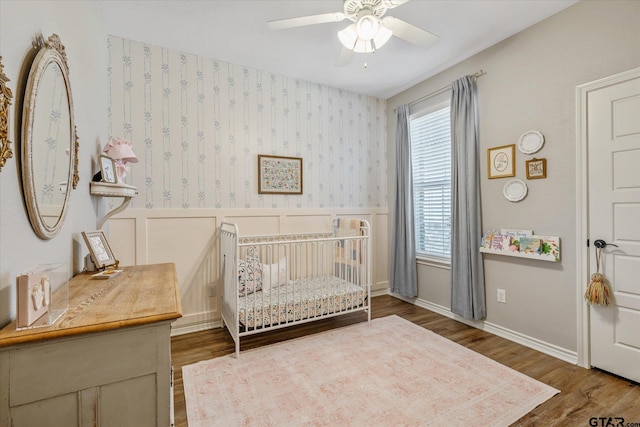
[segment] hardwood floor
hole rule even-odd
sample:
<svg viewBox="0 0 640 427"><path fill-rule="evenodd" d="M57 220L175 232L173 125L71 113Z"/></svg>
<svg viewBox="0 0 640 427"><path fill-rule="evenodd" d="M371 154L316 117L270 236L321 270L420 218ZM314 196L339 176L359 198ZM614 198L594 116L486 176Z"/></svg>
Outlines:
<svg viewBox="0 0 640 427"><path fill-rule="evenodd" d="M628 381L600 371L584 369L424 309L389 296L380 296L372 299L372 317L382 317L395 314L486 356L557 389L561 392L529 413L513 425L519 426L607 426L640 427L640 385ZM176 427L187 427L186 412L182 379L182 366L235 352L233 340L225 329L218 328L172 338L172 360L175 370L174 394ZM242 350L248 349L352 324L366 320L366 314L356 313L248 337L242 340Z"/></svg>

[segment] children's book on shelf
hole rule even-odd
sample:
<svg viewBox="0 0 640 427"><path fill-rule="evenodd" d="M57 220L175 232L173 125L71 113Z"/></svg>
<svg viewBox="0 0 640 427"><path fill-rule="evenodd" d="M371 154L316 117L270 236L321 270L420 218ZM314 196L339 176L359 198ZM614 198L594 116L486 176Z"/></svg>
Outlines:
<svg viewBox="0 0 640 427"><path fill-rule="evenodd" d="M526 253L534 253L539 254L541 250L541 244L542 242L540 238L526 237L521 237L519 241L520 245L519 246L519 252Z"/></svg>
<svg viewBox="0 0 640 427"><path fill-rule="evenodd" d="M533 237L537 238L541 240L541 245L540 254L545 255L550 255L554 256L556 260L560 260L560 238L556 236L550 236L534 235Z"/></svg>

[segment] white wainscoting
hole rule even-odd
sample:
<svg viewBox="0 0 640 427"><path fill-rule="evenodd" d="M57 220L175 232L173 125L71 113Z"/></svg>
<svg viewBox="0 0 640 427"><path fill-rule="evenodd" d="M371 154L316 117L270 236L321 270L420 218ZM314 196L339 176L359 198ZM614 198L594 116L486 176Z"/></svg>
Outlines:
<svg viewBox="0 0 640 427"><path fill-rule="evenodd" d="M216 233L220 223L224 221L237 223L241 235L266 235L270 234L331 231L333 219L341 217L354 217L366 219L371 224L372 252L372 293L385 293L388 288L389 257L388 214L387 209L371 208L334 208L326 209L128 209L110 219L107 228L108 237L114 253L122 265L138 265L171 262L176 263L183 314L173 325L172 336L220 326L220 295L217 283L218 270Z"/></svg>

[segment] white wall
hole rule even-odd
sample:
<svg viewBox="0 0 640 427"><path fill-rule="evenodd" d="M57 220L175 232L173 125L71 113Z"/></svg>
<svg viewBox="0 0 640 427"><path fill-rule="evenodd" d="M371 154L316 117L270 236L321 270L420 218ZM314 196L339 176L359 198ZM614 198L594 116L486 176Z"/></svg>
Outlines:
<svg viewBox="0 0 640 427"><path fill-rule="evenodd" d="M395 168L395 120L393 108L404 103L408 103L449 84L459 77L484 69L487 75L479 78L480 126L482 182L483 228L507 228L532 229L536 234L561 236L562 262L552 263L493 255L484 255L487 307L487 323L571 352L577 351L577 320L576 245L586 243L576 241L576 120L575 87L581 84L636 67L640 64L640 1L583 1L559 13L407 90L388 100L389 189ZM544 133L546 141L542 150L534 155L516 154L516 177L524 180L530 189L526 199L518 203L509 202L502 195L502 189L507 179L487 179L486 148L516 143L521 134L532 128ZM419 264L419 299L449 309L450 305L450 275L448 271ZM534 157L547 159L547 179L526 180L525 161ZM506 289L507 304L496 303L496 288Z"/></svg>
<svg viewBox="0 0 640 427"><path fill-rule="evenodd" d="M108 119L107 110L107 36L101 20L91 2L73 1L1 1L0 6L0 49L5 74L12 80L7 84L14 94L13 104L10 109L9 135L14 155L0 171L0 325L4 325L15 316L15 276L38 264L57 262L66 262L75 273L82 269L82 257L87 253L79 231L96 229L96 210L89 194L89 183L93 171L92 160L107 136ZM77 189L71 194L68 216L59 235L48 241L40 240L32 230L24 204L20 176L20 144L17 130L21 125L21 111L16 107L21 105L28 69L25 59L30 51L32 40L39 31L47 38L54 33L59 35L66 49L70 71L70 79L75 112L75 120L80 143L79 154L79 168L80 182Z"/></svg>

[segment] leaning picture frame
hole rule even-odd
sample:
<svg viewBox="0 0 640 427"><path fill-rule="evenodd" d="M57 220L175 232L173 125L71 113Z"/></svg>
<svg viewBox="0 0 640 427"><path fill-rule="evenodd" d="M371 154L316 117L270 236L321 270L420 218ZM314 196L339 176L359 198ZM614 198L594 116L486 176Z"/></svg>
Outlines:
<svg viewBox="0 0 640 427"><path fill-rule="evenodd" d="M526 161L526 179L541 179L546 178L547 167L546 166L546 158L539 158L541 159L534 158Z"/></svg>
<svg viewBox="0 0 640 427"><path fill-rule="evenodd" d="M511 177L514 177L516 173L515 166L515 144L514 144L490 148L487 151L488 173L488 179Z"/></svg>
<svg viewBox="0 0 640 427"><path fill-rule="evenodd" d="M105 155L101 155L100 158L101 176L103 182L112 183L117 183L117 176L115 168L115 163L113 159Z"/></svg>
<svg viewBox="0 0 640 427"><path fill-rule="evenodd" d="M113 266L117 270L119 261L115 258L108 241L106 237L102 231L96 231L84 232L81 233L90 253L91 260L98 269L102 269Z"/></svg>
<svg viewBox="0 0 640 427"><path fill-rule="evenodd" d="M290 157L266 155L258 155L258 194L303 194L303 159L296 157Z"/></svg>

